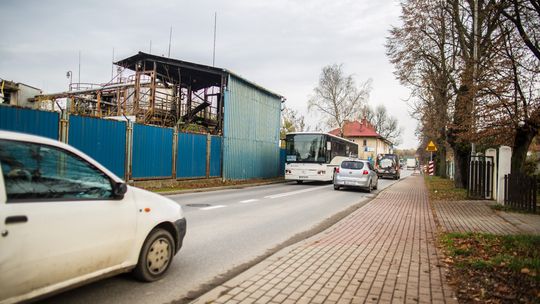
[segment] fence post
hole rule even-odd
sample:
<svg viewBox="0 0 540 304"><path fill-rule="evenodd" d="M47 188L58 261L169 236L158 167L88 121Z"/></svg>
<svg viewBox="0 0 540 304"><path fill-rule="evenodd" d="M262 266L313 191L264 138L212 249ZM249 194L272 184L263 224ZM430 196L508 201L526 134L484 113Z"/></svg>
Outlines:
<svg viewBox="0 0 540 304"><path fill-rule="evenodd" d="M497 200L497 184L498 180L497 163L497 150L492 148L490 148L485 151L485 155L488 157L491 157L491 185L488 186L491 188L491 195L490 199Z"/></svg>
<svg viewBox="0 0 540 304"><path fill-rule="evenodd" d="M506 146L501 146L499 149L499 153L497 177L498 182L497 183L497 202L503 205L504 201L505 188L504 185L504 176L510 173L511 163L511 159L512 151L510 147ZM510 183L507 184L510 186Z"/></svg>
<svg viewBox="0 0 540 304"><path fill-rule="evenodd" d="M207 134L206 151L206 178L209 178L210 176L210 166L211 148L211 135L209 134Z"/></svg>
<svg viewBox="0 0 540 304"><path fill-rule="evenodd" d="M131 182L132 174L132 166L133 144L133 122L127 119L126 124L126 155L125 174L125 179L127 183Z"/></svg>
<svg viewBox="0 0 540 304"><path fill-rule="evenodd" d="M60 114L59 129L59 141L67 144L68 143L69 133L69 112L65 109L61 110Z"/></svg>
<svg viewBox="0 0 540 304"><path fill-rule="evenodd" d="M172 152L172 178L175 179L177 178L176 166L178 150L178 128L176 125L173 130Z"/></svg>

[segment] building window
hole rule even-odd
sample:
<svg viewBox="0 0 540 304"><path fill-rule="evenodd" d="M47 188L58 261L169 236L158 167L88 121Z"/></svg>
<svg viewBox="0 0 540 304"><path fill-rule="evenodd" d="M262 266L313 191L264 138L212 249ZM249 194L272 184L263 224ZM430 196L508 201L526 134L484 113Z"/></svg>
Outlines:
<svg viewBox="0 0 540 304"><path fill-rule="evenodd" d="M363 146L367 146L367 141L365 138L363 141Z"/></svg>

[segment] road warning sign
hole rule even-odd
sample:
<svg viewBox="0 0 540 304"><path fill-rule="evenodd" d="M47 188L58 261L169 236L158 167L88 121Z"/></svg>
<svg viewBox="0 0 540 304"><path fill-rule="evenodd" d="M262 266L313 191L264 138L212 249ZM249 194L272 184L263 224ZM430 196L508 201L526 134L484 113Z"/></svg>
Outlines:
<svg viewBox="0 0 540 304"><path fill-rule="evenodd" d="M426 151L431 152L436 152L437 150L437 148L433 142L434 141L430 141L426 148Z"/></svg>

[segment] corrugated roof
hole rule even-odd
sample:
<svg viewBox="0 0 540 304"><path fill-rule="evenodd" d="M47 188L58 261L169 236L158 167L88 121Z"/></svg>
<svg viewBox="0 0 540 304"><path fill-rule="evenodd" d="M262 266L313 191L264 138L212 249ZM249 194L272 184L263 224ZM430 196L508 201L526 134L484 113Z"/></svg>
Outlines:
<svg viewBox="0 0 540 304"><path fill-rule="evenodd" d="M231 75L254 87L271 95L280 98L283 102L285 99L283 96L275 93L253 82L248 80L237 74L227 69L209 66L156 55L149 54L142 52L138 52L137 54L115 62L115 64L135 71L137 63L154 62L161 64L157 68L159 73L178 79L182 76L183 78L189 75L193 82L191 86L198 87L205 87L211 85L219 85L222 75Z"/></svg>

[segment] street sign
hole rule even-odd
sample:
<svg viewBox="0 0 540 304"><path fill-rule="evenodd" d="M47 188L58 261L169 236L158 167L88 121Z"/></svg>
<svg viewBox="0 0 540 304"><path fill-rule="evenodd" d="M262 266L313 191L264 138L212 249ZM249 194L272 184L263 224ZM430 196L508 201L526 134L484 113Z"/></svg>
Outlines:
<svg viewBox="0 0 540 304"><path fill-rule="evenodd" d="M434 141L430 141L426 148L426 151L430 152L434 152L437 151L437 148L433 142Z"/></svg>

